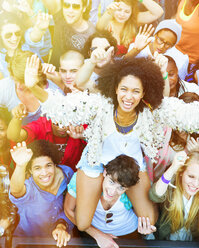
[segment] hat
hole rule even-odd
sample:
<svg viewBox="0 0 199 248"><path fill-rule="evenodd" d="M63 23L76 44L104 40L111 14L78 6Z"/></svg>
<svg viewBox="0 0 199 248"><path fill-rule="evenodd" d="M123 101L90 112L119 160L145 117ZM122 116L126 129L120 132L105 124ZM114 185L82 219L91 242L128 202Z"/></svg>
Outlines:
<svg viewBox="0 0 199 248"><path fill-rule="evenodd" d="M164 20L159 23L155 30L154 35L160 31L160 30L165 29L171 30L171 31L175 33L177 37L177 42L175 43L178 43L181 37L182 28L180 24L179 24L173 19L166 19L168 20Z"/></svg>

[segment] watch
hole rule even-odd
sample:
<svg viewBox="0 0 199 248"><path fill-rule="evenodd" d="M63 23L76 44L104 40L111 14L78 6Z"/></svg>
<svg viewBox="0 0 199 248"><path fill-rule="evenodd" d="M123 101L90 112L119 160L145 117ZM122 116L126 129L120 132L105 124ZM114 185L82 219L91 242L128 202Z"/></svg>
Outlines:
<svg viewBox="0 0 199 248"><path fill-rule="evenodd" d="M0 228L0 237L4 235L5 230L1 225Z"/></svg>

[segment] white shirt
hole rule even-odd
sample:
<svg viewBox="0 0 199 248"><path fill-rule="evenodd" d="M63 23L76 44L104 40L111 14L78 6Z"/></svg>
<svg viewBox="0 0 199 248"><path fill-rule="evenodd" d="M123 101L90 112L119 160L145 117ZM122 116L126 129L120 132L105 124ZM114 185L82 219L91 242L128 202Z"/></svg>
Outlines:
<svg viewBox="0 0 199 248"><path fill-rule="evenodd" d="M190 230L187 231L184 227L182 228L176 232L172 234L170 234L170 236L169 240L175 240L188 241L192 241L192 236ZM193 195L188 201L184 196L183 194L184 213L184 220L186 220L188 216L192 203L193 199Z"/></svg>

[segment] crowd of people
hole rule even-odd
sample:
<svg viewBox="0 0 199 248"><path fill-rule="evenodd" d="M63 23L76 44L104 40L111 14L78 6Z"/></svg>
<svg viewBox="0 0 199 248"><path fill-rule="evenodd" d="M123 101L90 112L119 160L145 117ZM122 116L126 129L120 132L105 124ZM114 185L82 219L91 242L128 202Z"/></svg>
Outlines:
<svg viewBox="0 0 199 248"><path fill-rule="evenodd" d="M159 1L151 0L3 0L0 3L0 188L0 206L7 198L4 214L0 214L0 237L9 233L15 236L26 237L53 237L58 247L66 246L69 240L76 236L93 238L101 248L118 248L116 238L192 241L199 241L199 14L199 0Z"/></svg>

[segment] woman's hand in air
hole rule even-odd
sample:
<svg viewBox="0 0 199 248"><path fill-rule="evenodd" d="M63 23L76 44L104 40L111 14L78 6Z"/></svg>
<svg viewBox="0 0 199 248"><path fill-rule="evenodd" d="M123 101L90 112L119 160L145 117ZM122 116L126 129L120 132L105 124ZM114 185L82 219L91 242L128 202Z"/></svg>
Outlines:
<svg viewBox="0 0 199 248"><path fill-rule="evenodd" d="M147 218L143 217L139 217L138 220L138 232L145 235L150 234L154 232L156 232L156 227L150 224L150 221L148 217Z"/></svg>
<svg viewBox="0 0 199 248"><path fill-rule="evenodd" d="M167 72L168 60L163 54L160 54L156 51L154 54L155 63L160 67L161 72L164 78L164 74Z"/></svg>
<svg viewBox="0 0 199 248"><path fill-rule="evenodd" d="M189 153L195 151L199 151L199 138L195 139L192 137L187 142L186 148Z"/></svg>
<svg viewBox="0 0 199 248"><path fill-rule="evenodd" d="M49 26L51 19L52 19L52 15L50 15L47 13L46 13L39 11L37 15L37 17L35 25L36 28L42 31L45 31Z"/></svg>
<svg viewBox="0 0 199 248"><path fill-rule="evenodd" d="M107 6L106 11L107 13L113 17L114 17L114 15L115 11L116 11L120 9L120 3L118 2L113 2Z"/></svg>
<svg viewBox="0 0 199 248"><path fill-rule="evenodd" d="M185 151L180 151L179 153L178 151L174 157L172 164L173 165L171 165L175 172L182 166L184 165L186 160L188 157Z"/></svg>
<svg viewBox="0 0 199 248"><path fill-rule="evenodd" d="M149 25L145 24L142 28L142 25L139 29L139 31L135 39L134 46L133 48L140 52L142 50L153 40L153 37L150 36L153 34L154 30L154 28L152 24Z"/></svg>

